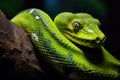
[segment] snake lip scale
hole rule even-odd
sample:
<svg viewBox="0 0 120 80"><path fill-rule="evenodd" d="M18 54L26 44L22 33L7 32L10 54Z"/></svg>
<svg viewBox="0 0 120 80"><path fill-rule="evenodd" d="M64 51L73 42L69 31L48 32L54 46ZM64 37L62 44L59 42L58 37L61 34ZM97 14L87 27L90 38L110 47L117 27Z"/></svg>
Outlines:
<svg viewBox="0 0 120 80"><path fill-rule="evenodd" d="M68 35L81 42L92 45L96 47L99 47L104 44L104 43L106 39L106 37L103 37L103 39L100 39L98 36L97 38L92 40L79 38L70 34L66 32L63 32L67 35Z"/></svg>

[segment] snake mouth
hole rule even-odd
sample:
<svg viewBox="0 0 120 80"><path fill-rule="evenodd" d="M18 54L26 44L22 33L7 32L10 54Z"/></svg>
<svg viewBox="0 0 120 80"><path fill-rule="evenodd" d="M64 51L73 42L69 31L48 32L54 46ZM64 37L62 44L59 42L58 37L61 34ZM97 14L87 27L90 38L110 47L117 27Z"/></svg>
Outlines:
<svg viewBox="0 0 120 80"><path fill-rule="evenodd" d="M75 43L79 45L85 46L91 48L99 47L103 45L106 39L106 37L105 36L101 38L102 37L97 37L92 40L91 40L80 38L68 33L65 33L65 36L74 43Z"/></svg>
<svg viewBox="0 0 120 80"><path fill-rule="evenodd" d="M102 40L98 37L95 38L97 39L90 40L79 38L78 38L74 36L73 37L73 38L79 41L80 41L81 45L90 47L92 48L93 47L98 47L104 44L105 38L105 36ZM83 43L83 44L82 45L82 43ZM85 44L86 45L84 45L84 44Z"/></svg>

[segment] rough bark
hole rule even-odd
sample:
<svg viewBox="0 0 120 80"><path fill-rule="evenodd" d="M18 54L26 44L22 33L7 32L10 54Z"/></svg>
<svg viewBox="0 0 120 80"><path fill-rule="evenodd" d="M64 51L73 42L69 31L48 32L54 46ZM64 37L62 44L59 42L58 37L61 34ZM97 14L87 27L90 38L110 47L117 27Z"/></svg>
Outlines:
<svg viewBox="0 0 120 80"><path fill-rule="evenodd" d="M4 13L0 10L0 75L1 73L0 78L7 79L15 79L19 80L24 79L34 80L38 78L41 78L42 79L44 72L41 68L40 64L39 66L39 61L36 56L34 48L32 45L32 44L28 36L22 29L18 28L15 24L11 22L5 17Z"/></svg>

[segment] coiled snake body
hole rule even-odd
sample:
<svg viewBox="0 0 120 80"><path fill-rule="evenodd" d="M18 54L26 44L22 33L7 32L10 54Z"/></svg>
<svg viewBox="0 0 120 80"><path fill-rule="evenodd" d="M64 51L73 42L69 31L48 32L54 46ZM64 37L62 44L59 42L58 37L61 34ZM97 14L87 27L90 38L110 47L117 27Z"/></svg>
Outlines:
<svg viewBox="0 0 120 80"><path fill-rule="evenodd" d="M94 18L90 15L86 13L76 13L76 14L68 12L65 12L58 14L53 22L49 15L43 11L38 9L32 8L33 9L28 9L23 11L14 17L11 21L26 31L29 35L31 39L35 46L43 57L45 59L50 63L52 64L52 62L59 64L63 66L66 65L66 66L75 68L78 72L80 71L85 72L89 75L90 74L94 74L97 76L101 76L109 77L115 79L119 77L120 75L119 69L120 67L120 61L118 60L114 57L103 47L103 43L104 43L106 37L105 36L101 30L99 28L100 23L99 20ZM79 45L81 47L77 47L75 44ZM97 57L93 56L96 55L98 55L96 54L100 55ZM92 52L90 51L89 53L89 49L93 50ZM86 48L87 49L82 49L82 47ZM96 52L96 49L98 49L98 52ZM98 60L100 61L96 61L96 59Z"/></svg>

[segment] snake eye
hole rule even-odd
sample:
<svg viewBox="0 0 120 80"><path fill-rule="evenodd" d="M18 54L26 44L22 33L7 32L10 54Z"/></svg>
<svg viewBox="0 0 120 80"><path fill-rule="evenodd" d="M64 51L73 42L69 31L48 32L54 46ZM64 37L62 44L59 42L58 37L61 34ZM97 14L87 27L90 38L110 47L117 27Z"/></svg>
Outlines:
<svg viewBox="0 0 120 80"><path fill-rule="evenodd" d="M74 22L73 25L74 31L76 32L80 31L78 30L82 28L82 27L79 22Z"/></svg>

